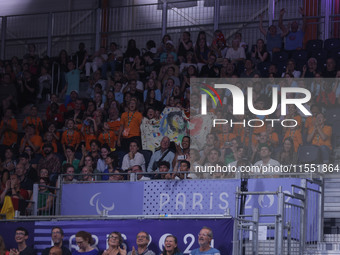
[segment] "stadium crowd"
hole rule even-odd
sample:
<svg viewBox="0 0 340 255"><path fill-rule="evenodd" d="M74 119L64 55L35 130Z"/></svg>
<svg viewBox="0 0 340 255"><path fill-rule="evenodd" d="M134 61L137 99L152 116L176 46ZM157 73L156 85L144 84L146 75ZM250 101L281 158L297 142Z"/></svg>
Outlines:
<svg viewBox="0 0 340 255"><path fill-rule="evenodd" d="M298 22L292 22L289 27L283 23L285 11L281 9L279 27L272 25L267 29L263 27L261 18L259 29L266 39L258 39L255 45L250 45L242 40L242 33L236 33L230 44L225 39L222 31L216 29L213 39L209 42L205 32L200 30L195 41L189 32L184 32L177 44L166 34L158 45L152 40L148 41L145 49L139 50L134 39L129 40L126 51L122 52L114 42L90 55L84 44L80 43L76 55L72 57L63 49L57 58L39 57L33 44L28 45L28 52L21 60L17 57L0 61L1 83L0 87L1 113L0 135L1 139L1 174L0 203L4 204L6 196L11 196L14 207L24 213L26 208L20 208L20 200L31 200L33 183L39 183L39 210L46 214L54 200L49 187L58 186L62 173L64 182L91 181L98 180L117 181L129 179L128 173L149 173L138 175L138 181L152 178L168 179L211 178L213 175L194 173L196 166L210 166L218 163L236 165L248 164L263 165L278 165L298 162L297 154L299 147L310 144L318 147L321 161L328 164L332 159L332 125L327 118L327 113L340 109L340 85L335 79L328 83L324 78L340 78L340 59L333 53L340 48L339 38L326 40L323 47L319 40L303 43L306 26L304 11L300 7L303 23L300 29ZM164 107L176 107L182 109L187 117L193 118L200 113L200 86L190 86L190 78L233 78L236 85L245 92L250 85L253 89L253 100L255 109L268 109L271 105L272 87L306 87L312 92L312 99L305 105L314 115L309 117L303 115L294 105L289 105L287 116L281 116L278 110L271 116L233 115L233 103L230 93L221 91L223 107L217 108L209 100L209 110L220 119L261 119L271 118L296 120L298 124L294 128L266 125L257 128L223 125L213 128L207 136L204 148L190 147L192 137L184 136L180 145L176 145L167 137L163 137L159 147L151 154L142 149L140 125L143 119L159 119ZM60 70L59 91L52 90L52 62L57 60ZM22 123L23 135L18 130L19 123L16 116L21 113L28 113ZM48 100L49 105L44 116L38 116L39 107ZM80 97L80 83L88 86L85 97ZM292 78L316 78L310 83ZM221 173L212 177L225 178L234 176ZM265 84L257 78L268 78ZM249 78L246 83L236 78ZM95 178L94 173L102 174Z"/></svg>

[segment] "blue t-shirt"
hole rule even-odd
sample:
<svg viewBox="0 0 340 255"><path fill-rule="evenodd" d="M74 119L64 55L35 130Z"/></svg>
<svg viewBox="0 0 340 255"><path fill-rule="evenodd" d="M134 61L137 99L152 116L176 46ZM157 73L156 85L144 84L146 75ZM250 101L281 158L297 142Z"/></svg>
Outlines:
<svg viewBox="0 0 340 255"><path fill-rule="evenodd" d="M79 94L79 90L80 74L80 70L78 69L74 69L65 74L66 81L68 84L67 88L66 95L70 95L73 90L76 90Z"/></svg>
<svg viewBox="0 0 340 255"><path fill-rule="evenodd" d="M123 102L124 96L122 92L117 92L113 93L115 94L115 100L120 104L124 103Z"/></svg>
<svg viewBox="0 0 340 255"><path fill-rule="evenodd" d="M198 249L192 250L190 254L193 255L221 255L219 250L215 249L216 248L211 248L207 251L203 252L201 252L199 248Z"/></svg>
<svg viewBox="0 0 340 255"><path fill-rule="evenodd" d="M288 33L286 37L285 48L285 50L290 50L288 51L295 50L298 48L302 48L303 40L304 36L304 32L301 30L300 30L296 32L295 33L291 32Z"/></svg>
<svg viewBox="0 0 340 255"><path fill-rule="evenodd" d="M280 34L276 34L275 36L271 36L269 32L268 31L266 36L267 46L267 50L268 52L272 52L273 47L274 48L279 48L279 50L282 46L282 39Z"/></svg>

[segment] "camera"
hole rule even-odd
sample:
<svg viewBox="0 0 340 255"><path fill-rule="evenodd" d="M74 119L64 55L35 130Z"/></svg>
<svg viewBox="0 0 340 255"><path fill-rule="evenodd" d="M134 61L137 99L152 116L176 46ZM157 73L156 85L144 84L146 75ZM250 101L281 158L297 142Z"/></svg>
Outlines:
<svg viewBox="0 0 340 255"><path fill-rule="evenodd" d="M185 155L180 155L176 158L179 160L186 160L187 158L187 156Z"/></svg>

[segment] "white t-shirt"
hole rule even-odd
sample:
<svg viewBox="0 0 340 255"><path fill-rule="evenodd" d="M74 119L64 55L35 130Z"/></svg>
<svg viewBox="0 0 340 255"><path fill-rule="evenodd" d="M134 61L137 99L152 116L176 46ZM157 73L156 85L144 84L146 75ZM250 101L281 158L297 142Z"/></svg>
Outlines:
<svg viewBox="0 0 340 255"><path fill-rule="evenodd" d="M245 59L246 58L245 53L245 51L243 47L240 47L236 50L232 49L234 48L229 48L226 53L225 58L232 60L241 58Z"/></svg>

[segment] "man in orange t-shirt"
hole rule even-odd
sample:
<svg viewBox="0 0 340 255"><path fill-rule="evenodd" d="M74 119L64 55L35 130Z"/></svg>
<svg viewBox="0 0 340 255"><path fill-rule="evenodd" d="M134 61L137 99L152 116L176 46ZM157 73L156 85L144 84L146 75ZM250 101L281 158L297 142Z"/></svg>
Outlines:
<svg viewBox="0 0 340 255"><path fill-rule="evenodd" d="M328 163L332 147L331 142L332 133L332 129L330 126L326 126L325 123L326 119L322 113L316 114L316 118L314 122L314 126L309 129L308 131L307 142L311 143L314 145L319 146L320 150L321 150L323 163Z"/></svg>
<svg viewBox="0 0 340 255"><path fill-rule="evenodd" d="M137 140L141 145L141 134L140 127L142 120L143 117L141 113L136 110L137 104L137 100L133 98L132 97L129 104L129 108L128 112L124 112L121 117L121 123L118 136L117 145L122 147L128 151L130 141L135 140Z"/></svg>

